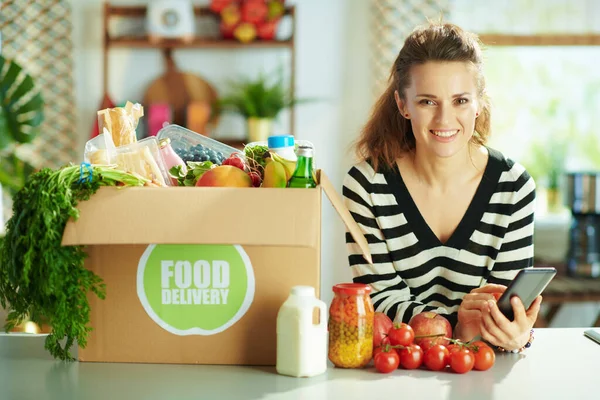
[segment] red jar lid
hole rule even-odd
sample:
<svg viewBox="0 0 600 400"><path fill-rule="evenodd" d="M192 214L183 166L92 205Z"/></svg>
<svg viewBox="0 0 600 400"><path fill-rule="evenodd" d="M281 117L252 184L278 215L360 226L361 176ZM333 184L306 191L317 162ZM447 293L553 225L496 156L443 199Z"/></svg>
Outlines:
<svg viewBox="0 0 600 400"><path fill-rule="evenodd" d="M371 290L371 287L365 284L355 283L342 283L333 286L333 292L348 295L368 294Z"/></svg>

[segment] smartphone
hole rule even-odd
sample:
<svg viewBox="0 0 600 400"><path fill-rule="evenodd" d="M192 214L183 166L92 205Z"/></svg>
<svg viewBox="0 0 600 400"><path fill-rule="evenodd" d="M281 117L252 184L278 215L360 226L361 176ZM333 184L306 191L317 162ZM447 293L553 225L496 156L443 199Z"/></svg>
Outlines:
<svg viewBox="0 0 600 400"><path fill-rule="evenodd" d="M526 310L529 308L537 296L539 296L557 273L556 269L552 267L544 268L529 268L521 270L516 276L498 300L497 306L510 321L514 320L513 308L509 300L514 296L518 296L521 300Z"/></svg>
<svg viewBox="0 0 600 400"><path fill-rule="evenodd" d="M584 335L590 339L594 341L599 344L600 344L600 331L592 329L590 329L585 331L584 330Z"/></svg>

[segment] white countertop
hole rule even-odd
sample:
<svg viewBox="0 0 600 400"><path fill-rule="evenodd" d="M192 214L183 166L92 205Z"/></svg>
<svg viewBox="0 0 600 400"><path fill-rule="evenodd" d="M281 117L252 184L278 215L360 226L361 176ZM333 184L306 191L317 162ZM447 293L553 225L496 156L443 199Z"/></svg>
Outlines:
<svg viewBox="0 0 600 400"><path fill-rule="evenodd" d="M276 374L274 367L90 363L65 363L52 360L43 347L44 337L0 336L0 400L81 399L145 399L177 400L192 399L265 399L359 399L364 400L387 399L401 400L408 399L528 399L600 399L600 345L583 336L584 328L536 329L536 337L532 347L522 354L497 353L495 365L488 371L472 371L463 375L423 370L409 371L400 369L389 374L379 374L371 367L361 370L342 370L331 367L325 374L311 378L292 378Z"/></svg>

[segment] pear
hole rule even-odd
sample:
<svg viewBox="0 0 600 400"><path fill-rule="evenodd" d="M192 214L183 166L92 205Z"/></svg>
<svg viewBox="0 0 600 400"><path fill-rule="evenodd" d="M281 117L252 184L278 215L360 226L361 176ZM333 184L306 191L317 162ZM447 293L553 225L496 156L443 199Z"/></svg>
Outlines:
<svg viewBox="0 0 600 400"><path fill-rule="evenodd" d="M264 171L264 176L261 188L262 187L267 188L285 188L288 180L286 170L283 163L276 161L272 158L268 158Z"/></svg>

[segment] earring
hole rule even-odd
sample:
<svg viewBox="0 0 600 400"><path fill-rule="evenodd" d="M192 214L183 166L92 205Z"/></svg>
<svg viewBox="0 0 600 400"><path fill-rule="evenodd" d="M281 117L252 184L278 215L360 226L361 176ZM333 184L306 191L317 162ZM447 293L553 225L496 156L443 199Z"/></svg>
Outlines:
<svg viewBox="0 0 600 400"><path fill-rule="evenodd" d="M403 115L406 116L404 117L408 119L409 115L408 113L407 113Z"/></svg>
<svg viewBox="0 0 600 400"><path fill-rule="evenodd" d="M479 115L479 112L476 112L476 117L480 116Z"/></svg>

